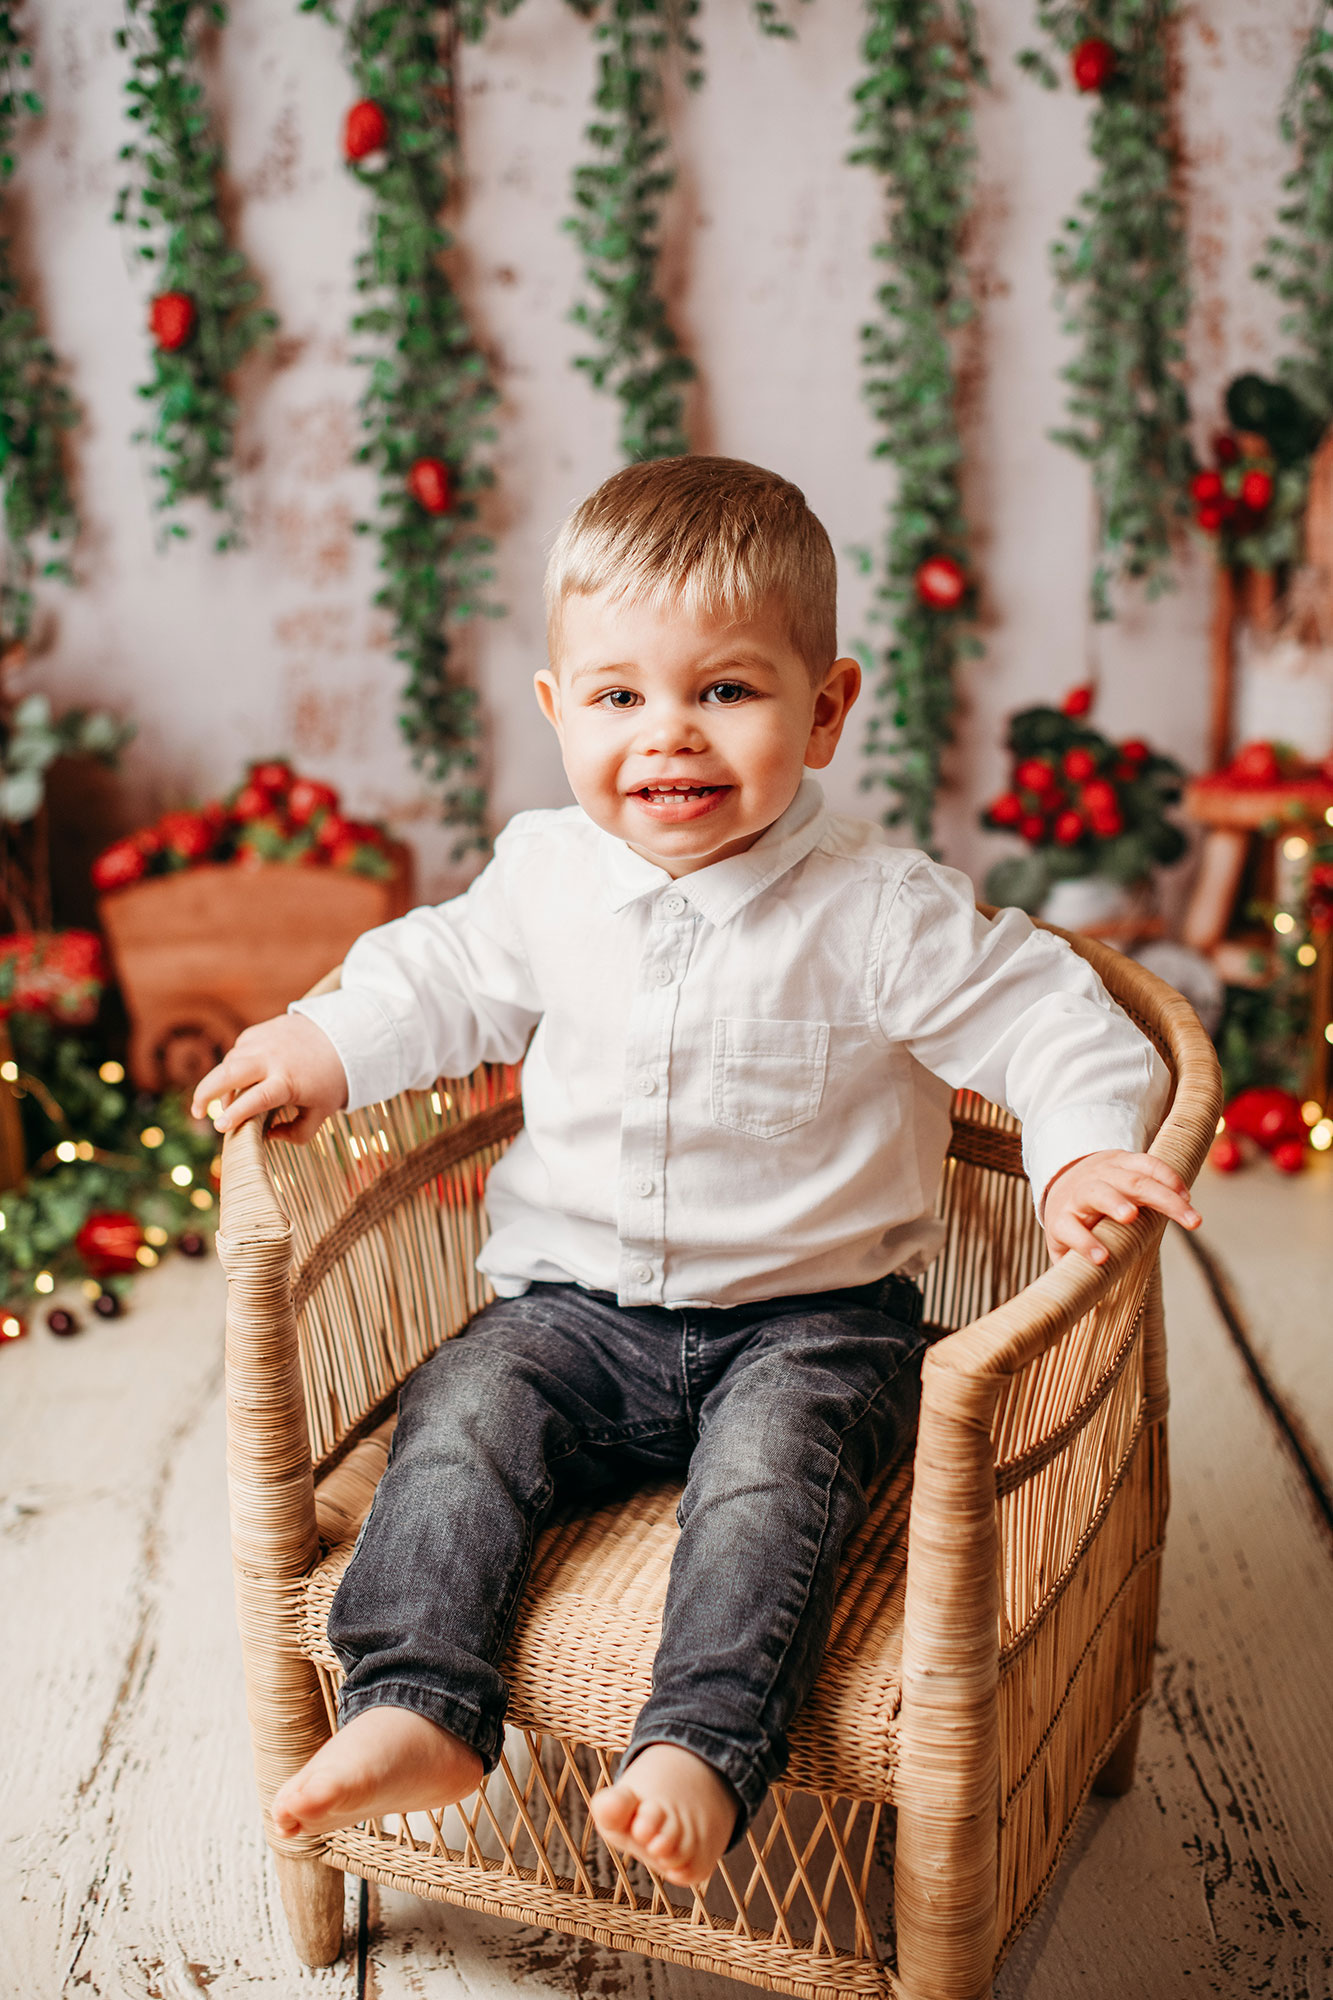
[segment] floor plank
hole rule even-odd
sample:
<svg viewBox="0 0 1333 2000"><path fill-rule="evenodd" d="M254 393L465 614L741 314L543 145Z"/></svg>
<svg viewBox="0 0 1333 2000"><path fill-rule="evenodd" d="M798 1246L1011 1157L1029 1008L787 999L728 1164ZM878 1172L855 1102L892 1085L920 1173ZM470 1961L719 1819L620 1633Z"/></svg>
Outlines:
<svg viewBox="0 0 1333 2000"><path fill-rule="evenodd" d="M128 1318L62 1343L41 1332L0 1355L0 1593L25 1634L13 1660L19 1751L0 1760L0 1995L33 2000L121 1996L356 1995L355 1902L349 1890L347 1955L323 1974L300 1969L289 1946L256 1820L227 1554L220 1381L220 1274L174 1261L141 1285ZM1046 1907L1003 1970L998 2000L1121 2000L1176 2000L1183 1993L1326 2000L1333 1991L1333 1711L1324 1693L1333 1643L1333 1555L1299 1478L1222 1325L1197 1264L1178 1240L1167 1257L1175 1497L1166 1567L1160 1671L1146 1726L1138 1787L1123 1801L1093 1803ZM365 1992L381 1999L506 1994L516 1983L562 1995L628 1995L633 2000L727 2000L741 1989L727 1982L391 1893L370 1892ZM1324 1215L1291 1185L1253 1178L1246 1236L1204 1189L1205 1230L1219 1255L1285 1238L1288 1294L1246 1267L1237 1289L1255 1303L1266 1357L1280 1368L1289 1326L1308 1327L1322 1308ZM1285 1376L1293 1398L1319 1403L1329 1378L1304 1351Z"/></svg>

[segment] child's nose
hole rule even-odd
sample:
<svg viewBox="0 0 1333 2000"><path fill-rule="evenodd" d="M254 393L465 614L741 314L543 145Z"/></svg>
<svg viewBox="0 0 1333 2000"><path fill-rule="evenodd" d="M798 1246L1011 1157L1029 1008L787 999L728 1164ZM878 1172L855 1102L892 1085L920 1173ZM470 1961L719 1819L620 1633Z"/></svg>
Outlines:
<svg viewBox="0 0 1333 2000"><path fill-rule="evenodd" d="M641 746L654 753L667 755L702 749L707 741L699 717L694 710L673 705L645 711Z"/></svg>

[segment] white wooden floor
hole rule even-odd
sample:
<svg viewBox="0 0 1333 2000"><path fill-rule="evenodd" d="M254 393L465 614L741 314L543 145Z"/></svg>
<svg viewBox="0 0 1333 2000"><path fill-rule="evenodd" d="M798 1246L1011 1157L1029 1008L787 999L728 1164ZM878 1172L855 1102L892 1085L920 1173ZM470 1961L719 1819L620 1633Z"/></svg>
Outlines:
<svg viewBox="0 0 1333 2000"><path fill-rule="evenodd" d="M174 1260L140 1284L131 1314L62 1343L41 1330L0 1355L0 1595L9 1666L0 1790L0 2000L184 2000L241 1996L501 1996L520 1981L529 1991L649 2000L739 2000L740 1986L389 1893L349 1894L345 1959L322 1974L301 1969L287 1942L254 1813L227 1550L222 1436L220 1272ZM1333 1357L1328 1332L1333 1256L1333 1160L1292 1184L1261 1167L1226 1182L1206 1172L1198 1193L1212 1278L1179 1235L1166 1246L1174 1488L1157 1681L1135 1790L1121 1802L1093 1802L1053 1894L1001 1974L1000 2000L1168 2000L1207 1995L1327 2000L1333 1989L1333 1538L1326 1512L1333 1465Z"/></svg>

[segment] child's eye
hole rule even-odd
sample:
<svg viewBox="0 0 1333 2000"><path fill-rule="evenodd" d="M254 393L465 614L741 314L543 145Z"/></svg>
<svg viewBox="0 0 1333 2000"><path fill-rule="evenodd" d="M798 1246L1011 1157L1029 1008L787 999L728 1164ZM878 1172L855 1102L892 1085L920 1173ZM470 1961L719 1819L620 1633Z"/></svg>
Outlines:
<svg viewBox="0 0 1333 2000"><path fill-rule="evenodd" d="M751 690L743 684L735 681L723 681L712 685L706 692L706 699L711 699L721 705L734 705L749 698Z"/></svg>
<svg viewBox="0 0 1333 2000"><path fill-rule="evenodd" d="M604 705L614 709L623 710L635 705L641 699L635 691L622 688L613 688L604 692L596 698L598 705Z"/></svg>

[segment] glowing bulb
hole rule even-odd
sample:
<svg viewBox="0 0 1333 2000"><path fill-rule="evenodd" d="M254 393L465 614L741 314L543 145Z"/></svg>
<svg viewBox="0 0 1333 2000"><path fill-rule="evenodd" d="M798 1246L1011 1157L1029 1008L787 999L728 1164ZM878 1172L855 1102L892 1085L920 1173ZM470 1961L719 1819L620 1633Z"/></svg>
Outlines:
<svg viewBox="0 0 1333 2000"><path fill-rule="evenodd" d="M1283 853L1286 858L1292 860L1302 859L1309 851L1309 842L1301 836L1292 836L1285 841L1283 847Z"/></svg>
<svg viewBox="0 0 1333 2000"><path fill-rule="evenodd" d="M50 1271L40 1271L35 1276L33 1281L35 1291L44 1294L50 1294L55 1288L55 1279Z"/></svg>
<svg viewBox="0 0 1333 2000"><path fill-rule="evenodd" d="M77 1147L74 1141L65 1140L58 1143L55 1149L57 1159L63 1163L73 1162L77 1156Z"/></svg>
<svg viewBox="0 0 1333 2000"><path fill-rule="evenodd" d="M380 1144L386 1156L390 1150L390 1144L387 1133L381 1129L379 1133Z"/></svg>
<svg viewBox="0 0 1333 2000"><path fill-rule="evenodd" d="M16 1339L20 1337L23 1331L22 1322L15 1316L7 1313L0 1321L0 1335L7 1339Z"/></svg>
<svg viewBox="0 0 1333 2000"><path fill-rule="evenodd" d="M215 1121L221 1114L223 1107L221 1098L213 1098L206 1104L206 1112L209 1119Z"/></svg>
<svg viewBox="0 0 1333 2000"><path fill-rule="evenodd" d="M75 1150L78 1158L85 1161L93 1159L95 1155L95 1148L91 1142L86 1140L77 1143Z"/></svg>
<svg viewBox="0 0 1333 2000"><path fill-rule="evenodd" d="M1305 967L1311 966L1316 962L1318 955L1315 945L1306 942L1299 947L1296 954L1298 963Z"/></svg>
<svg viewBox="0 0 1333 2000"><path fill-rule="evenodd" d="M1295 926L1295 920L1291 913L1284 911L1280 911L1273 917L1273 929L1280 934L1285 935L1291 932Z"/></svg>
<svg viewBox="0 0 1333 2000"><path fill-rule="evenodd" d="M136 1261L145 1268L151 1268L157 1265L159 1260L157 1251L145 1244L140 1246L135 1253Z"/></svg>
<svg viewBox="0 0 1333 2000"><path fill-rule="evenodd" d="M0 1064L0 1078L7 1082L16 1082L19 1073L17 1063L11 1060L7 1060Z"/></svg>
<svg viewBox="0 0 1333 2000"><path fill-rule="evenodd" d="M150 1126L142 1130L139 1136L141 1144L147 1149L153 1150L164 1144L165 1134L162 1128L157 1126Z"/></svg>
<svg viewBox="0 0 1333 2000"><path fill-rule="evenodd" d="M159 1248L165 1245L169 1240L169 1232L159 1225L150 1225L144 1229L144 1235L148 1244Z"/></svg>
<svg viewBox="0 0 1333 2000"><path fill-rule="evenodd" d="M438 1091L431 1092L431 1105L432 1109L438 1116L442 1111L442 1105L440 1095Z"/></svg>
<svg viewBox="0 0 1333 2000"><path fill-rule="evenodd" d="M1316 1100L1306 1100L1301 1107L1301 1115L1306 1125L1311 1127L1317 1124L1323 1116L1323 1106Z"/></svg>
<svg viewBox="0 0 1333 2000"><path fill-rule="evenodd" d="M0 1212L0 1231L3 1231L7 1226L7 1219L2 1210Z"/></svg>
<svg viewBox="0 0 1333 2000"><path fill-rule="evenodd" d="M1329 1150L1333 1145L1333 1120L1326 1118L1319 1121L1310 1132L1310 1143L1314 1149L1321 1152Z"/></svg>
<svg viewBox="0 0 1333 2000"><path fill-rule="evenodd" d="M1326 824L1333 826L1333 806L1326 809L1324 816Z"/></svg>
<svg viewBox="0 0 1333 2000"><path fill-rule="evenodd" d="M124 1080L125 1072L124 1067L120 1062L113 1060L107 1060L99 1066L98 1075L101 1080L109 1084L117 1084Z"/></svg>
<svg viewBox="0 0 1333 2000"><path fill-rule="evenodd" d="M191 1204L197 1209L207 1209L212 1206L213 1197L207 1189L197 1188L192 1191L190 1198Z"/></svg>
<svg viewBox="0 0 1333 2000"><path fill-rule="evenodd" d="M174 1184L180 1187L189 1186L193 1178L192 1170L188 1165L179 1164L171 1170L171 1178Z"/></svg>
<svg viewBox="0 0 1333 2000"><path fill-rule="evenodd" d="M102 1287L98 1280L92 1278L83 1280L81 1288L87 1299L94 1300L101 1295Z"/></svg>
<svg viewBox="0 0 1333 2000"><path fill-rule="evenodd" d="M1325 1041L1333 1045L1333 1021L1326 1024L1323 1032Z"/></svg>
<svg viewBox="0 0 1333 2000"><path fill-rule="evenodd" d="M1219 1116L1216 1126L1216 1135L1220 1135L1224 1133L1226 1129L1226 1121L1224 1116Z"/></svg>

